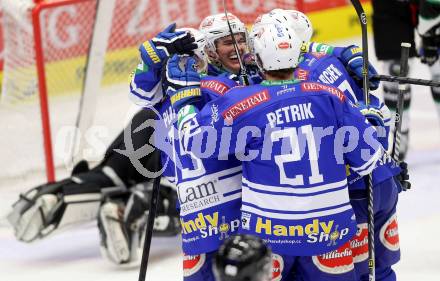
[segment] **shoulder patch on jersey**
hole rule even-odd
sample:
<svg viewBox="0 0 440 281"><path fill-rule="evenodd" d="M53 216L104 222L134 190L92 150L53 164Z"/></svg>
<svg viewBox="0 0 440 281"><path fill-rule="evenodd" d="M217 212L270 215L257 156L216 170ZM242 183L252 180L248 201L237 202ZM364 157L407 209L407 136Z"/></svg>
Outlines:
<svg viewBox="0 0 440 281"><path fill-rule="evenodd" d="M234 104L224 111L223 110L222 115L224 119L233 120L242 114L263 103L264 103L271 99L267 90L263 90L263 91L258 92Z"/></svg>
<svg viewBox="0 0 440 281"><path fill-rule="evenodd" d="M188 277L199 271L205 262L206 258L206 254L194 255L185 255L184 253L183 264L183 273L184 277Z"/></svg>
<svg viewBox="0 0 440 281"><path fill-rule="evenodd" d="M295 72L295 77L300 80L304 80L304 81L308 80L309 73L310 72L306 70L301 68L297 68L297 70Z"/></svg>
<svg viewBox="0 0 440 281"><path fill-rule="evenodd" d="M218 94L222 96L229 88L228 86L221 82L216 80L202 80L201 82L201 86L199 86L203 89L208 89L213 91Z"/></svg>
<svg viewBox="0 0 440 281"><path fill-rule="evenodd" d="M346 97L345 96L342 91L334 87L318 83L312 82L305 82L301 84L301 89L306 92L310 92L315 91L322 90L326 91L335 96L342 102L344 101Z"/></svg>

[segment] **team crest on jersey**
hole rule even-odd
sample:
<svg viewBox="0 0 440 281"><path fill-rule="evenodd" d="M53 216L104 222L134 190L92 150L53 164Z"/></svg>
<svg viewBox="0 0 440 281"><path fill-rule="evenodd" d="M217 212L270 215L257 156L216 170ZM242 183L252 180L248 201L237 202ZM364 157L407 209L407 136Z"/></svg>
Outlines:
<svg viewBox="0 0 440 281"><path fill-rule="evenodd" d="M356 263L364 261L368 258L368 226L367 222L362 224L358 224L357 227L357 232L355 236L350 240L350 245L352 252L354 262Z"/></svg>
<svg viewBox="0 0 440 281"><path fill-rule="evenodd" d="M282 256L276 254L272 254L272 281L280 281L282 277L282 272L284 268L284 261L282 257Z"/></svg>
<svg viewBox="0 0 440 281"><path fill-rule="evenodd" d="M188 277L198 272L205 262L206 258L206 254L196 255L185 255L184 253L183 264L183 273L184 277Z"/></svg>
<svg viewBox="0 0 440 281"><path fill-rule="evenodd" d="M309 75L309 71L305 70L301 68L299 68L295 71L296 75L296 78L300 80L308 80Z"/></svg>
<svg viewBox="0 0 440 281"><path fill-rule="evenodd" d="M225 92L229 89L229 87L222 83L218 81L214 80L202 80L201 83L200 87L203 89L207 89L211 90L221 96L223 96Z"/></svg>
<svg viewBox="0 0 440 281"><path fill-rule="evenodd" d="M380 231L380 240L383 245L388 249L392 251L397 251L400 249L399 238L398 229L397 216L394 214L382 227Z"/></svg>
<svg viewBox="0 0 440 281"><path fill-rule="evenodd" d="M224 111L222 113L223 118L229 121L227 122L230 122L242 114L261 104L266 102L270 100L270 98L269 94L267 90L263 90L236 103Z"/></svg>
<svg viewBox="0 0 440 281"><path fill-rule="evenodd" d="M326 273L331 274L343 274L348 272L354 269L354 265L353 261L352 252L350 248L350 243L348 242L336 250L326 253L322 255L312 257L313 262L317 268Z"/></svg>

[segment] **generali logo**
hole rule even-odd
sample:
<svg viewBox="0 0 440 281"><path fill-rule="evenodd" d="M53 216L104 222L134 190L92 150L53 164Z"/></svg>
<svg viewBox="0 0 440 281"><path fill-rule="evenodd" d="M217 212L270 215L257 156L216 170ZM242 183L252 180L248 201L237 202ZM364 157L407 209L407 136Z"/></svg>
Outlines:
<svg viewBox="0 0 440 281"><path fill-rule="evenodd" d="M345 96L342 91L334 87L318 83L311 82L301 83L301 88L302 90L307 92L312 91L324 90L336 96L341 102L345 100Z"/></svg>
<svg viewBox="0 0 440 281"><path fill-rule="evenodd" d="M248 97L245 99L236 103L223 112L222 113L223 118L229 120L233 120L242 114L246 112L260 104L263 103L267 102L270 98L270 97L267 90L265 90Z"/></svg>
<svg viewBox="0 0 440 281"><path fill-rule="evenodd" d="M222 83L218 81L214 80L202 80L201 83L201 88L209 89L222 96L229 88L229 87Z"/></svg>

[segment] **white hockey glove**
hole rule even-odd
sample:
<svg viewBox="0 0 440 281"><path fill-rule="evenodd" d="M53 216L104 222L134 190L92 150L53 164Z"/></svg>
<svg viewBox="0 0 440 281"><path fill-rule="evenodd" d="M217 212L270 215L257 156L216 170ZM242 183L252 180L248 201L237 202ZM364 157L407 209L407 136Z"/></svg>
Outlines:
<svg viewBox="0 0 440 281"><path fill-rule="evenodd" d="M104 258L117 265L126 267L137 266L139 265L142 252L146 225L148 218L148 212L152 191L152 182L138 185L130 190L129 198L107 198L100 208L98 220L98 227L100 232L101 244L101 252ZM180 223L176 207L177 194L172 188L162 185L158 202L157 217L155 218L154 235L159 236L174 236L180 233Z"/></svg>

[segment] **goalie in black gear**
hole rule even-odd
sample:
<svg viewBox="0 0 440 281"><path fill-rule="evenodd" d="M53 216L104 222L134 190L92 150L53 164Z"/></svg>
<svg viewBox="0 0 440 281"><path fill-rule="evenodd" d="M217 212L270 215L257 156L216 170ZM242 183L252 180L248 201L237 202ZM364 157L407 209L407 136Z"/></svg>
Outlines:
<svg viewBox="0 0 440 281"><path fill-rule="evenodd" d="M131 264L139 262L139 256L138 249L142 247L141 241L148 213L148 207L152 190L152 180L146 178L136 171L129 158L116 152L115 149L125 150L124 137L123 131L113 142L107 150L103 160L98 166L89 170L87 162L83 161L77 164L73 171L72 176L57 182L44 184L34 188L21 195L8 216L8 220L12 226L17 239L24 242L31 242L45 237L59 229L98 219L98 226L100 233L102 250L104 257L117 264ZM164 182L161 186L159 198L157 217L155 221L154 234L164 236L174 236L181 232L176 207L177 196L174 187ZM148 128L135 133L130 130L134 149L140 148L150 139L153 129ZM132 118L131 128L135 129L149 119L155 118L154 112L150 110L142 110ZM153 172L154 164L151 160L156 151L140 159L143 166Z"/></svg>
<svg viewBox="0 0 440 281"><path fill-rule="evenodd" d="M219 249L217 255L216 253L214 270L217 280L222 281L268 281L272 279L272 263L271 250L264 243L261 238L251 235L236 235L227 239Z"/></svg>

